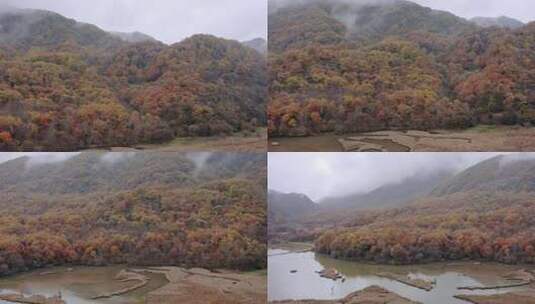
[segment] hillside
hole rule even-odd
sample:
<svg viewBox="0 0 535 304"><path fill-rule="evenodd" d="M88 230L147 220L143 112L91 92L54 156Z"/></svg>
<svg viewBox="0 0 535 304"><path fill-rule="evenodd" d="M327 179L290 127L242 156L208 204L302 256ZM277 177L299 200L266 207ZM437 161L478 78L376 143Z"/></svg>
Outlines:
<svg viewBox="0 0 535 304"><path fill-rule="evenodd" d="M396 208L402 207L415 200L430 195L434 188L453 174L450 172L445 171L441 172L428 174L420 174L416 176L410 177L398 183L384 185L366 193L361 193L349 194L344 196L334 197L329 197L322 200L319 203L322 208L326 210L342 209L361 210Z"/></svg>
<svg viewBox="0 0 535 304"><path fill-rule="evenodd" d="M166 45L135 33L121 38L115 33L108 33L92 25L82 24L52 12L32 10L16 10L0 14L0 87L0 150L23 150L36 151L77 150L96 147L127 146L139 143L158 143L185 136L209 136L252 130L265 124L266 84L266 64L264 56L238 42L205 35L196 35L172 45Z"/></svg>
<svg viewBox="0 0 535 304"><path fill-rule="evenodd" d="M48 47L53 48L64 43L71 42L80 46L100 48L110 48L119 46L121 43L121 39L93 25L80 23L56 13L50 11L27 9L12 9L5 11L0 10L0 25L2 30L0 33L0 43L11 46L15 46L19 49L27 50L33 47Z"/></svg>
<svg viewBox="0 0 535 304"><path fill-rule="evenodd" d="M518 28L480 27L469 21L446 12L432 10L408 1L394 0L371 4L366 1L350 4L341 0L324 1L302 1L295 4L272 5L269 16L270 58L268 122L270 136L304 136L327 132L347 133L386 130L464 129L478 124L505 125L531 125L534 121L535 106L528 101L533 99L535 92L530 84L535 66L533 43L535 28L532 23Z"/></svg>
<svg viewBox="0 0 535 304"><path fill-rule="evenodd" d="M497 26L495 27L513 28L511 29L519 28L525 25L524 23L516 19L507 17L505 16L500 16L502 17L497 17L493 18L489 17L475 17L469 20L482 27L490 27Z"/></svg>
<svg viewBox="0 0 535 304"><path fill-rule="evenodd" d="M266 156L258 154L223 154L128 153L120 154L83 153L61 162L45 163L26 158L20 158L0 164L2 184L0 206L3 211L0 217L0 276L51 265L103 265L116 264L149 265L176 265L189 267L251 269L264 268L266 261L266 193L261 185L265 183Z"/></svg>
<svg viewBox="0 0 535 304"><path fill-rule="evenodd" d="M288 220L306 216L319 210L319 206L306 195L298 193L284 193L273 190L268 190L268 211L270 215L274 216L274 218L280 218Z"/></svg>
<svg viewBox="0 0 535 304"><path fill-rule="evenodd" d="M433 190L432 195L437 196L442 196L458 192L479 191L483 191L496 192L500 191L515 192L535 192L535 159L530 156L523 158L520 156L499 156L480 163L446 180Z"/></svg>
<svg viewBox="0 0 535 304"><path fill-rule="evenodd" d="M318 227L308 229L310 226L303 225L305 219L312 217L321 212L320 206L304 194L298 193L284 193L273 190L268 190L268 225L267 238L271 245L279 242L296 241L309 241L313 240L313 236Z"/></svg>
<svg viewBox="0 0 535 304"><path fill-rule="evenodd" d="M315 241L317 251L337 258L385 263L406 264L466 259L510 263L535 263L535 227L532 217L535 211L533 180L533 170L535 163L534 159L519 159L517 155L499 157L484 161L452 177L434 191L432 195L420 199L405 207L383 211L365 212L338 218L336 228L326 229Z"/></svg>
<svg viewBox="0 0 535 304"><path fill-rule="evenodd" d="M244 45L249 47L264 55L267 55L268 50L268 44L266 40L262 38L256 38L251 40L243 42L242 42Z"/></svg>

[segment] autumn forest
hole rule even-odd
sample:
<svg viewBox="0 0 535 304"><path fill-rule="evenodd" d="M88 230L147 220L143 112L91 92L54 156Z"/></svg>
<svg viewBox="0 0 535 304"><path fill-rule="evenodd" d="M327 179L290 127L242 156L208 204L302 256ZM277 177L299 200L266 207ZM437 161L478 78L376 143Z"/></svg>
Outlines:
<svg viewBox="0 0 535 304"><path fill-rule="evenodd" d="M269 134L274 137L315 135L324 132L348 133L387 130L404 130L463 129L480 124L493 125L514 125L531 126L535 121L535 74L535 24L516 22L490 22L478 19L468 20L443 11L436 11L408 1L386 1L374 3L367 1L306 1L290 4L286 1L270 1L269 25L269 101L268 114Z"/></svg>
<svg viewBox="0 0 535 304"><path fill-rule="evenodd" d="M0 207L3 211L0 215L0 276L56 265L88 265L97 266L123 264L153 266L174 265L182 267L222 268L240 270L262 269L266 267L266 249L265 156L260 154L204 153L179 154L175 153L82 153L54 161L37 157L21 157L0 164Z"/></svg>
<svg viewBox="0 0 535 304"><path fill-rule="evenodd" d="M266 85L265 56L239 42L202 34L196 35L169 46L145 35L121 35L104 31L93 25L81 23L49 11L19 9L0 13L0 149L4 151L68 151L99 147L128 146L139 143L160 143L179 137L221 135L254 130L265 125Z"/></svg>

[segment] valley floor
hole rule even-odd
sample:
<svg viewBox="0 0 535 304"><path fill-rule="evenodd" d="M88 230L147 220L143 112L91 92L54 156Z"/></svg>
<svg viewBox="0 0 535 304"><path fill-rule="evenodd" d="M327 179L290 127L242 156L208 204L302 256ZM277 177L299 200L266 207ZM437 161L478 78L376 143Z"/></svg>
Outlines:
<svg viewBox="0 0 535 304"><path fill-rule="evenodd" d="M73 303L132 304L142 303L147 304L169 304L173 303L204 304L208 303L229 304L246 304L267 303L267 277L265 271L245 272L238 272L226 270L211 271L199 268L187 269L176 267L161 267L127 268L116 266L106 267L53 268L46 271L36 271L0 279L0 303L61 304Z"/></svg>
<svg viewBox="0 0 535 304"><path fill-rule="evenodd" d="M178 152L201 151L230 152L263 152L267 150L266 144L267 140L267 132L265 128L261 128L256 131L251 133L237 133L227 136L193 137L177 138L169 142L160 144L141 144L130 147L113 147L91 150L104 150L114 152L146 150L161 152Z"/></svg>
<svg viewBox="0 0 535 304"><path fill-rule="evenodd" d="M269 151L278 152L286 151L291 152L316 151L335 152L351 151L368 152L408 152L412 151L431 152L479 151L510 152L535 151L535 128L528 128L516 126L486 126L482 125L465 130L454 130L418 131L413 130L403 131L383 131L364 133L338 135L330 133L307 137L286 137L269 139Z"/></svg>
<svg viewBox="0 0 535 304"><path fill-rule="evenodd" d="M202 269L192 269L188 270L175 267L158 267L148 269L148 271L156 273L163 273L169 282L168 284L148 294L146 298L146 304L168 304L177 303L200 304L210 303L227 304L246 304L265 303L267 298L267 279L264 273L238 273L227 271L222 271L215 273Z"/></svg>

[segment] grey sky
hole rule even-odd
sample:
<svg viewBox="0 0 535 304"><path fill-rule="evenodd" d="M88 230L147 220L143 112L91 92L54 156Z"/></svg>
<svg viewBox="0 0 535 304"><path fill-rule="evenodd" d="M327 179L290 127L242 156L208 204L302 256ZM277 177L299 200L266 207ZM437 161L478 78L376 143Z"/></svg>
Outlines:
<svg viewBox="0 0 535 304"><path fill-rule="evenodd" d="M465 18L470 18L478 16L487 17L498 17L503 15L517 19L526 23L535 20L535 1L531 0L446 0L412 0L413 2L436 9L448 11Z"/></svg>
<svg viewBox="0 0 535 304"><path fill-rule="evenodd" d="M498 155L498 153L366 153L269 153L268 160L268 188L283 192L294 192L307 194L312 200L318 201L329 196L338 196L346 194L370 191L382 185L398 182L406 178L425 171L451 168L459 171L488 158Z"/></svg>
<svg viewBox="0 0 535 304"><path fill-rule="evenodd" d="M204 33L241 41L260 37L267 38L267 0L117 0L0 0L0 4L4 4L21 8L31 8L51 10L78 21L94 24L108 31L132 32L137 31L150 35L157 39L166 43L178 42L194 34Z"/></svg>

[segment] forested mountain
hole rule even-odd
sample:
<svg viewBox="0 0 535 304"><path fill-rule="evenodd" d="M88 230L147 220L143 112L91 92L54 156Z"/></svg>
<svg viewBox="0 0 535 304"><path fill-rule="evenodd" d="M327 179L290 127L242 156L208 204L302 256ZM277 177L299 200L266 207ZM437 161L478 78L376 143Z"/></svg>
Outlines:
<svg viewBox="0 0 535 304"><path fill-rule="evenodd" d="M437 187L431 195L415 201L406 207L379 211L360 212L342 217L338 216L337 228L325 229L315 243L317 252L325 253L337 258L401 264L429 262L434 261L469 259L513 263L535 263L535 224L532 219L535 212L535 176L533 172L535 165L535 160L512 155L499 157L484 161L450 178L443 184Z"/></svg>
<svg viewBox="0 0 535 304"><path fill-rule="evenodd" d="M494 192L498 191L517 192L535 192L535 157L529 156L523 157L520 155L515 156L499 156L482 162L446 180L433 190L432 195L437 196L442 196L458 192L477 191L485 191Z"/></svg>
<svg viewBox="0 0 535 304"><path fill-rule="evenodd" d="M452 172L446 171L431 173L419 173L418 175L407 178L398 183L384 185L366 193L358 193L341 196L328 197L319 202L321 207L329 210L338 209L365 210L377 209L396 208L404 206L415 200L429 195L439 184L452 175Z"/></svg>
<svg viewBox="0 0 535 304"><path fill-rule="evenodd" d="M0 10L0 42L5 46L14 47L21 49L27 50L33 47L49 47L54 48L63 43L70 43L82 46L102 48L113 47L117 46L121 44L121 39L110 34L93 25L81 23L79 23L74 20L66 18L59 14L50 11L27 9L12 9L6 10Z"/></svg>
<svg viewBox="0 0 535 304"><path fill-rule="evenodd" d="M507 17L506 16L503 16L494 18L488 17L475 17L469 20L480 26L485 27L490 27L497 26L495 27L513 28L511 29L518 28L524 26L524 23L516 19Z"/></svg>
<svg viewBox="0 0 535 304"><path fill-rule="evenodd" d="M260 53L266 55L267 55L267 52L268 44L266 40L262 38L257 38L247 41L243 42L243 44L254 49Z"/></svg>
<svg viewBox="0 0 535 304"><path fill-rule="evenodd" d="M50 265L102 265L120 263L140 265L180 265L189 267L251 269L266 267L266 235L266 160L264 154L232 154L118 153L107 154L95 153L83 153L60 162L44 162L23 157L0 164L0 207L3 211L0 218L0 276Z"/></svg>
<svg viewBox="0 0 535 304"><path fill-rule="evenodd" d="M268 238L271 243L290 241L296 240L300 241L305 240L312 240L310 236L312 231L305 229L302 222L304 218L312 217L318 212L320 212L320 206L304 194L298 193L284 193L273 190L268 190Z"/></svg>
<svg viewBox="0 0 535 304"><path fill-rule="evenodd" d="M515 29L496 27L481 27L470 21L446 12L432 10L408 1L399 0L374 1L310 0L281 3L277 1L271 2L269 18L269 78L270 96L268 111L269 132L271 136L300 136L332 131L343 133L395 129L465 128L478 124L518 124L529 125L535 122L535 91L533 85L535 62L535 29L534 22Z"/></svg>
<svg viewBox="0 0 535 304"><path fill-rule="evenodd" d="M126 146L138 143L155 143L181 136L203 136L248 130L265 124L266 86L266 67L265 56L237 42L206 35L196 35L172 45L165 45L139 33L127 34L108 33L92 25L79 23L52 12L33 10L10 10L0 12L0 150L76 150L84 148L104 146Z"/></svg>
<svg viewBox="0 0 535 304"><path fill-rule="evenodd" d="M289 220L309 215L319 210L319 205L310 199L309 197L304 194L296 193L284 193L273 190L269 190L268 195L268 213L276 218L282 218L286 220Z"/></svg>

